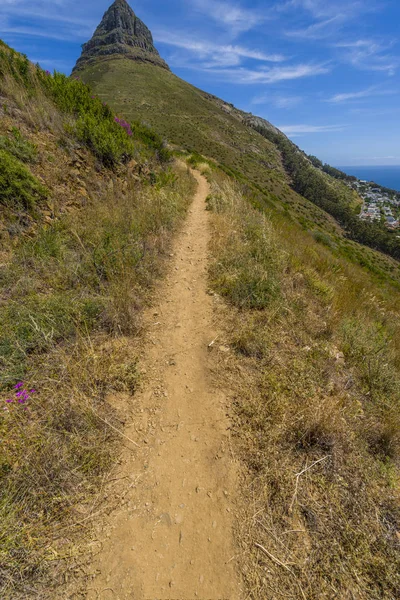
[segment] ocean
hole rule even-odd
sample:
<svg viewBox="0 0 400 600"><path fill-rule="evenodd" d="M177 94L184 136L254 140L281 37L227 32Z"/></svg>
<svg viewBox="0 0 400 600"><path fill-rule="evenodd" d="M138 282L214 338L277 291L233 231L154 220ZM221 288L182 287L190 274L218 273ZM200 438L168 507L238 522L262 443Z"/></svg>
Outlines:
<svg viewBox="0 0 400 600"><path fill-rule="evenodd" d="M361 180L372 181L383 186L400 192L400 166L344 166L336 167L345 173L354 176Z"/></svg>

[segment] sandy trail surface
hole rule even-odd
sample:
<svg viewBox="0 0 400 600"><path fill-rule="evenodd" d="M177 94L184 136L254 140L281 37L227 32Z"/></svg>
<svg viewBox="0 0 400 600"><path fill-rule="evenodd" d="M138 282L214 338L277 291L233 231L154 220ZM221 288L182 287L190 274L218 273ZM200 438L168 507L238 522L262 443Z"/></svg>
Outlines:
<svg viewBox="0 0 400 600"><path fill-rule="evenodd" d="M123 501L106 517L98 533L102 548L91 566L93 577L88 586L87 598L91 600L196 600L241 600L240 583L235 566L235 550L233 536L235 497L238 485L237 468L230 452L226 398L211 383L210 366L219 347L210 352L207 345L218 335L218 325L213 320L213 299L207 292L207 280L209 229L205 201L209 191L208 183L199 173L193 173L198 182L198 189L182 232L178 235L173 252L171 271L159 290L158 301L146 315L147 341L141 365L146 374L146 382L139 396L140 418L124 432L140 446L133 452L127 449L124 453L118 476L124 483Z"/></svg>

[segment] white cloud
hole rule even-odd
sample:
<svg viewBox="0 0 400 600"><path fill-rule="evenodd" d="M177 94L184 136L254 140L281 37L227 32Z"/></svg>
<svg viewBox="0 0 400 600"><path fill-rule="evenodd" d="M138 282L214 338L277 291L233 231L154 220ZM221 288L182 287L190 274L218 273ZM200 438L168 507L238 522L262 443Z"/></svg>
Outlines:
<svg viewBox="0 0 400 600"><path fill-rule="evenodd" d="M343 49L342 59L354 67L363 70L367 70L384 72L391 76L394 75L400 64L400 58L386 53L395 44L392 42L384 44L378 41L374 40L361 39L347 42L343 41L335 44L335 48Z"/></svg>
<svg viewBox="0 0 400 600"><path fill-rule="evenodd" d="M298 105L303 101L303 96L287 96L272 94L263 95L257 96L252 100L252 104L257 105L271 104L277 108L282 109L288 109L293 108Z"/></svg>
<svg viewBox="0 0 400 600"><path fill-rule="evenodd" d="M374 93L370 90L372 89L368 89L363 91L338 94L334 95L333 97L328 100L328 102L336 103L340 103L352 100L369 97L370 96Z"/></svg>
<svg viewBox="0 0 400 600"><path fill-rule="evenodd" d="M360 91L344 93L337 94L326 101L336 103L342 103L355 100L367 98L373 96L391 95L397 93L393 90L385 90L379 89L375 86Z"/></svg>
<svg viewBox="0 0 400 600"><path fill-rule="evenodd" d="M303 28L292 30L288 30L285 32L287 36L292 37L304 38L312 40L323 39L337 33L339 25L344 23L347 17L343 14L339 14L332 17L312 24Z"/></svg>
<svg viewBox="0 0 400 600"><path fill-rule="evenodd" d="M361 18L365 18L366 14L375 12L383 9L383 3L378 0L288 0L283 4L277 5L277 12L284 12L293 17L295 22L297 22L297 26L286 30L286 35L290 37L295 37L313 40L333 38L337 38L338 34L341 30L348 29L357 25Z"/></svg>
<svg viewBox="0 0 400 600"><path fill-rule="evenodd" d="M298 65L270 67L262 67L258 69L254 69L242 67L234 68L215 68L219 65L201 65L196 67L196 65L191 65L192 67L217 76L221 80L237 84L249 85L256 84L272 84L284 81L294 80L329 73L330 69L326 65L308 64L298 64Z"/></svg>
<svg viewBox="0 0 400 600"><path fill-rule="evenodd" d="M372 160L400 160L400 156L381 156L379 157L371 157Z"/></svg>
<svg viewBox="0 0 400 600"><path fill-rule="evenodd" d="M266 20L266 16L260 13L259 11L241 7L236 3L218 0L194 0L194 7L200 12L210 17L220 25L228 29L232 35L237 35L243 32L249 31Z"/></svg>
<svg viewBox="0 0 400 600"><path fill-rule="evenodd" d="M339 132L344 130L346 126L340 125L327 125L317 126L311 125L301 124L299 125L286 125L278 126L278 130L279 129L286 134L294 136L296 135L314 133L320 133Z"/></svg>
<svg viewBox="0 0 400 600"><path fill-rule="evenodd" d="M244 58L263 62L269 62L276 63L283 62L286 58L281 54L268 54L264 52L239 45L219 45L212 43L185 38L186 36L163 31L165 32L155 32L155 40L173 47L181 48L193 54L196 61L207 61L202 67L209 68L219 67L239 66Z"/></svg>
<svg viewBox="0 0 400 600"><path fill-rule="evenodd" d="M267 68L255 70L248 69L226 70L221 70L220 73L227 76L238 83L245 84L270 84L279 82L299 79L328 73L330 70L326 65L306 64L299 64L297 65Z"/></svg>
<svg viewBox="0 0 400 600"><path fill-rule="evenodd" d="M279 10L289 11L293 11L293 9L301 9L308 13L313 17L317 19L328 19L337 15L340 13L344 14L349 18L359 15L358 14L377 9L378 3L374 0L355 0L351 1L345 0L289 0L284 4L279 6Z"/></svg>
<svg viewBox="0 0 400 600"><path fill-rule="evenodd" d="M91 36L95 23L85 15L80 19L75 10L71 10L72 0L54 0L50 3L46 0L38 0L33 8L31 1L23 0L0 0L0 35L5 34L46 38L67 41L86 40Z"/></svg>
<svg viewBox="0 0 400 600"><path fill-rule="evenodd" d="M39 64L43 68L49 68L57 70L67 70L71 66L69 62L63 60L47 59L43 59L32 57L30 57L31 62L35 64Z"/></svg>
<svg viewBox="0 0 400 600"><path fill-rule="evenodd" d="M51 39L68 42L74 42L77 40L86 40L88 36L87 30L79 30L74 27L73 33L70 31L57 31L44 29L43 27L12 27L6 26L1 28L0 34L4 33L21 36L28 36Z"/></svg>

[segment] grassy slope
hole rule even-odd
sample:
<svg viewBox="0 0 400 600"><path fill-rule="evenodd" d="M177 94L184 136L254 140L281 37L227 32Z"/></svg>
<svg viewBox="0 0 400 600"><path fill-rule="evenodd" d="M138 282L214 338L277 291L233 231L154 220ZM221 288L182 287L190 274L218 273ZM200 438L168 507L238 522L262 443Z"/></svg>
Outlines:
<svg viewBox="0 0 400 600"><path fill-rule="evenodd" d="M201 91L167 71L150 65L122 59L111 59L89 67L78 74L90 84L101 99L107 101L120 114L129 119L139 119L151 125L159 133L179 148L191 149L213 159L229 170L230 174L252 187L259 202L272 209L277 218L292 219L303 228L317 235L327 235L326 241L334 246L339 254L356 263L361 263L379 276L400 281L399 263L384 255L346 239L336 221L325 212L292 190L282 164L280 153L273 144L244 123L247 115L220 100ZM321 177L340 193L350 206L356 207L359 201L344 184L322 173Z"/></svg>
<svg viewBox="0 0 400 600"><path fill-rule="evenodd" d="M248 471L243 486L247 500L238 521L238 539L243 551L239 560L252 600L274 600L280 596L318 600L334 598L376 600L397 598L400 592L399 534L400 530L399 486L400 432L400 297L387 284L378 284L366 270L334 255L330 248L310 240L306 233L287 224L274 222L250 206L245 188L235 185L217 171L206 170L213 187L208 206L213 213L211 287L229 303L220 307L219 321L223 323L225 338L221 341L231 347L231 354L215 358L215 374L223 389L230 389L234 400L233 433Z"/></svg>
<svg viewBox="0 0 400 600"><path fill-rule="evenodd" d="M131 139L114 121L113 116L79 83L48 76L2 45L0 57L1 106L0 111L0 150L7 158L0 165L0 598L55 597L51 590L66 568L62 558L77 556L89 518L98 498L99 486L118 456L118 432L127 418L124 399L133 393L140 377L136 367L141 313L160 274L173 231L183 219L195 185L187 171L160 163L156 137L138 128ZM129 155L135 160L127 165L121 159ZM22 389L27 391L26 398L16 395ZM83 521L81 528L70 526Z"/></svg>

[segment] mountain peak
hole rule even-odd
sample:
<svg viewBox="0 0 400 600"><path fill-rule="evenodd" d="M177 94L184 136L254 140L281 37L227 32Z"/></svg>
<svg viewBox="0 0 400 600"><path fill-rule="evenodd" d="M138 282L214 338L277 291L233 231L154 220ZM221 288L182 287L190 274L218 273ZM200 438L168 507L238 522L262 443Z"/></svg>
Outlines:
<svg viewBox="0 0 400 600"><path fill-rule="evenodd" d="M145 24L138 18L126 0L116 0L105 13L91 40L83 45L81 55L74 69L75 72L100 59L106 60L116 55L138 61L149 62L169 70L168 65L160 56L154 45L152 34Z"/></svg>

